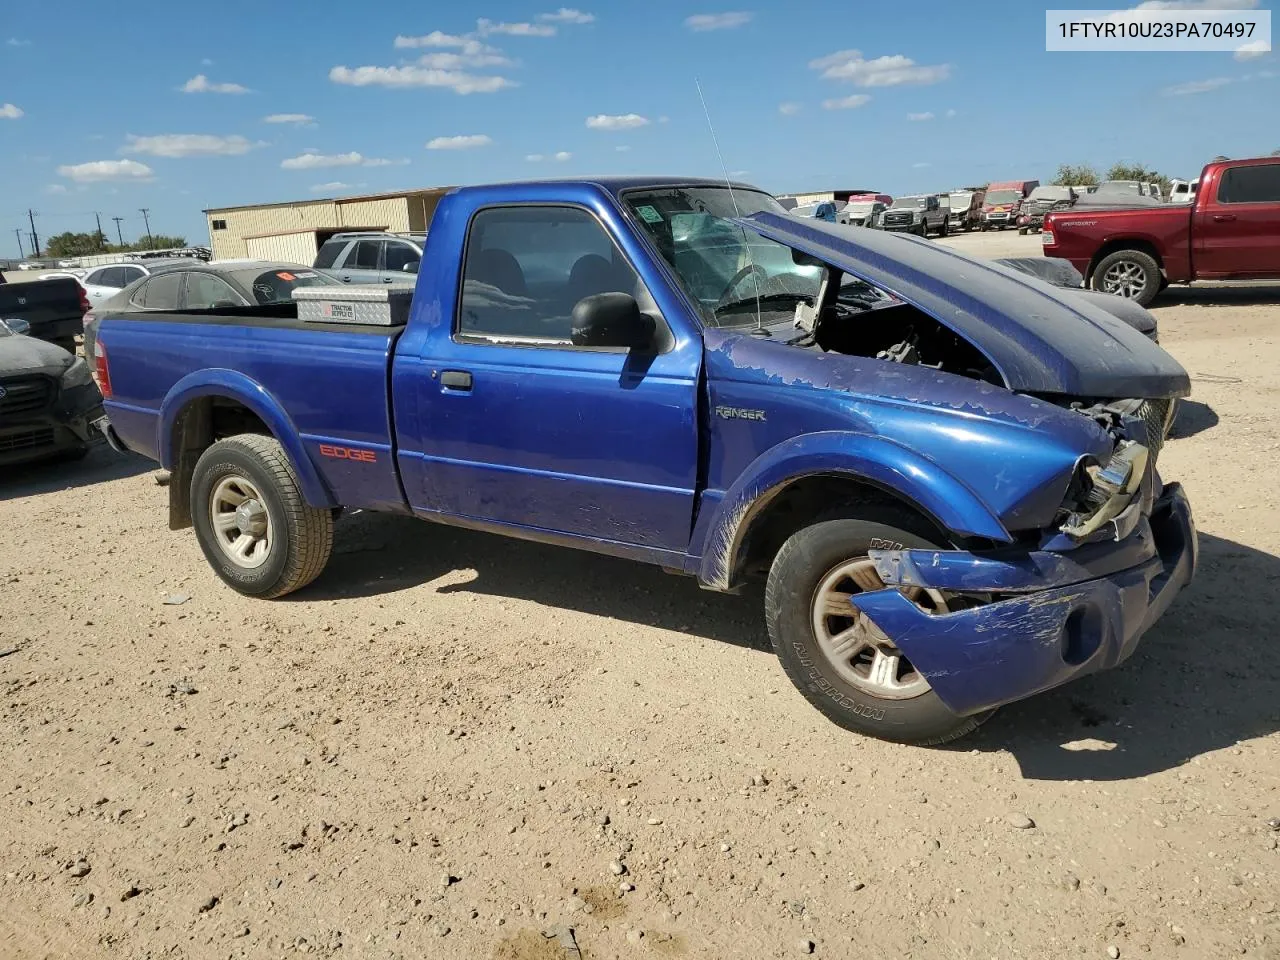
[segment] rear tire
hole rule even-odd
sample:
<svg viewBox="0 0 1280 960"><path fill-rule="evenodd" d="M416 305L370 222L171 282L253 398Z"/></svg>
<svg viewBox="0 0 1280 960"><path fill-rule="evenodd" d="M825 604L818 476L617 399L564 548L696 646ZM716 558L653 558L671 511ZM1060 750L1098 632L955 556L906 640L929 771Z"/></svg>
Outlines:
<svg viewBox="0 0 1280 960"><path fill-rule="evenodd" d="M309 584L324 570L332 549L334 516L329 509L309 507L302 494L296 471L276 438L255 434L241 434L217 442L204 451L195 466L191 486L191 514L196 535L206 559L223 581L241 594L267 599L283 596Z"/></svg>
<svg viewBox="0 0 1280 960"><path fill-rule="evenodd" d="M1159 292L1164 278L1157 261L1150 255L1140 250L1127 249L1114 252L1101 260L1094 268L1091 275L1092 289L1133 300L1144 307L1151 303Z"/></svg>
<svg viewBox="0 0 1280 960"><path fill-rule="evenodd" d="M800 530L786 541L772 563L765 594L765 613L770 641L787 675L809 702L840 727L884 740L919 745L943 744L973 731L991 714L963 718L952 713L903 656L886 682L875 683L876 648L891 655L895 649L886 637L887 647L865 647L842 657L829 651L833 640L830 630L845 630L844 620L855 626L858 618L824 614L823 589L843 569L867 554L873 540L899 544L907 548L939 547L938 538L915 515L906 510L878 504L866 509L879 519L836 519L819 522ZM859 662L869 657L869 665Z"/></svg>

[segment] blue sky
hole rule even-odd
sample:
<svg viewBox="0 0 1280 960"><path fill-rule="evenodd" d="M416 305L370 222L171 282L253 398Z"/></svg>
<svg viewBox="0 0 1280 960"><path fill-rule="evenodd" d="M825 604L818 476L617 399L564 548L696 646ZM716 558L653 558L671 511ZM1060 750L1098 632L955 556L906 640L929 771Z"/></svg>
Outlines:
<svg viewBox="0 0 1280 960"><path fill-rule="evenodd" d="M1228 53L1045 53L1044 6L1020 2L905 2L872 4L802 0L770 5L610 1L565 8L527 0L367 6L324 0L171 4L152 10L99 0L62 0L54 18L32 3L6 13L0 31L0 255L17 255L16 227L26 232L26 208L36 208L39 234L93 229L95 210L114 237L113 215L123 217L126 240L142 232L141 206L149 208L152 230L208 242L202 208L526 177L613 173L720 173L694 84L700 78L730 171L775 192L857 186L898 193L1020 177L1050 178L1059 162L1143 161L1172 176L1194 176L1215 153L1240 156L1280 149L1280 67L1273 54L1244 58ZM1181 6L1229 5L1176 0Z"/></svg>

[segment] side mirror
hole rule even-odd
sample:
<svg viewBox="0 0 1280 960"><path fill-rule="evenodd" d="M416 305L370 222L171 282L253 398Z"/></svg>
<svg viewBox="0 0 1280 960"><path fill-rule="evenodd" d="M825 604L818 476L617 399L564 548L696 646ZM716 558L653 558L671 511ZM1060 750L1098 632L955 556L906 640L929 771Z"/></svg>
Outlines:
<svg viewBox="0 0 1280 960"><path fill-rule="evenodd" d="M655 319L642 313L635 298L619 291L584 297L572 309L571 341L575 346L624 347L631 349L645 349L653 344L656 328Z"/></svg>
<svg viewBox="0 0 1280 960"><path fill-rule="evenodd" d="M9 330L12 334L19 335L27 335L30 331L30 325L27 320L18 318L12 318L8 319L0 320Z"/></svg>

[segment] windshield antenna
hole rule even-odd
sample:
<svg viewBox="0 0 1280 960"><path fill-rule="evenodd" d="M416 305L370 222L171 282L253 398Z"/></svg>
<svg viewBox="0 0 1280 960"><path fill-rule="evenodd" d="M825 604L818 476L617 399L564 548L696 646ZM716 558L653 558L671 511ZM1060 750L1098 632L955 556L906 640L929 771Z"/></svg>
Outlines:
<svg viewBox="0 0 1280 960"><path fill-rule="evenodd" d="M734 211L736 217L741 218L741 213L737 203L732 184L714 128L709 110L699 80L695 76L695 84L722 171ZM767 335L767 331L763 329L760 299L760 290L757 269L752 257L745 229L739 225L743 235L744 249L746 254L755 292L756 306L756 334Z"/></svg>

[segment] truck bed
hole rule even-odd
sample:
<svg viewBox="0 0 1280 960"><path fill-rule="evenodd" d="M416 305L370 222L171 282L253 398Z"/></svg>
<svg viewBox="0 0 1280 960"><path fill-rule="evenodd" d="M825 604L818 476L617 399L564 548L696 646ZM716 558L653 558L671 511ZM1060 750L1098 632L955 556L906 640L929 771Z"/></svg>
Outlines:
<svg viewBox="0 0 1280 960"><path fill-rule="evenodd" d="M172 420L173 411L201 397L217 394L221 385L238 384L235 394L261 397L259 415L270 427L272 415L291 418L276 435L300 438L303 454L313 463L332 503L355 503L403 510L404 502L395 466L389 387L389 362L402 328L306 323L288 315L297 308L290 305L279 309L255 308L240 311L103 315L100 333L110 355L112 392L107 409L116 432L129 448L173 468L169 438L161 436L161 410ZM375 460L351 460L343 456L349 444L373 453ZM220 366L209 369L207 360L215 355Z"/></svg>

